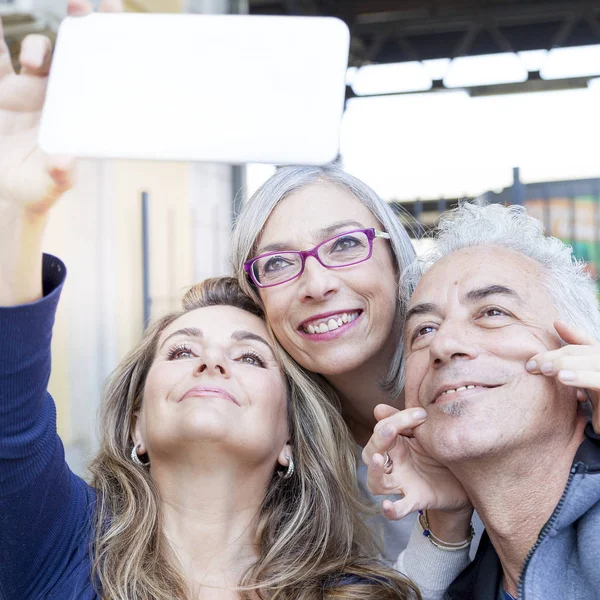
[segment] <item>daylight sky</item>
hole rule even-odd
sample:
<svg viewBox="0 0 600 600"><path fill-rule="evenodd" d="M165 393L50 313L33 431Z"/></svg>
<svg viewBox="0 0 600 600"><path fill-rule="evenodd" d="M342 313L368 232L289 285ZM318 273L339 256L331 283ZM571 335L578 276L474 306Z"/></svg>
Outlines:
<svg viewBox="0 0 600 600"><path fill-rule="evenodd" d="M340 148L345 169L368 183L385 199L406 200L477 195L490 190L499 190L511 184L513 166L520 166L522 182L571 179L600 176L600 78L591 81L587 89L470 98L464 91L413 94L350 100L343 118ZM252 191L274 171L272 167L251 165L248 171L248 193Z"/></svg>

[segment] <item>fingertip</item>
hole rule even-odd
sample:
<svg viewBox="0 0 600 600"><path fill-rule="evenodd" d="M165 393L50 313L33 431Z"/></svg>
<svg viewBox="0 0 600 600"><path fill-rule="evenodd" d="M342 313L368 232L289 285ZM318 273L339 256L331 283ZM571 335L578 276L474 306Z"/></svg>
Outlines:
<svg viewBox="0 0 600 600"><path fill-rule="evenodd" d="M411 414L414 420L418 421L422 421L426 419L428 415L424 408L418 407L420 408L411 409Z"/></svg>
<svg viewBox="0 0 600 600"><path fill-rule="evenodd" d="M576 378L576 374L573 370L560 370L558 373L558 378L561 382L569 384L574 382Z"/></svg>
<svg viewBox="0 0 600 600"><path fill-rule="evenodd" d="M537 370L537 362L535 359L531 359L526 363L525 367L527 371L532 372L533 372Z"/></svg>
<svg viewBox="0 0 600 600"><path fill-rule="evenodd" d="M91 13L93 11L93 7L91 3L87 0L68 0L67 5L67 14L70 16L84 16Z"/></svg>
<svg viewBox="0 0 600 600"><path fill-rule="evenodd" d="M112 12L123 12L124 10L123 2L120 0L101 0L99 7L99 11L107 13Z"/></svg>

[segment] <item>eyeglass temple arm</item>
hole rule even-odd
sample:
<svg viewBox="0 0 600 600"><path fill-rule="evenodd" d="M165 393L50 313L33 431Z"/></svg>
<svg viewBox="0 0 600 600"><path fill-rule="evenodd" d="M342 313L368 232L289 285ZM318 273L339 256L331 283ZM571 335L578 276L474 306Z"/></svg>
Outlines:
<svg viewBox="0 0 600 600"><path fill-rule="evenodd" d="M390 235L388 233L375 230L375 237L377 238L381 238L390 239Z"/></svg>

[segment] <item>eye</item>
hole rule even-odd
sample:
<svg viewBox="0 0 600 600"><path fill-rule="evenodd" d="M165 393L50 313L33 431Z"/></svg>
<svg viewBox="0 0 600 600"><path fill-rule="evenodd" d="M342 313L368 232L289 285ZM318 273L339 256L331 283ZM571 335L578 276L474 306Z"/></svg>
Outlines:
<svg viewBox="0 0 600 600"><path fill-rule="evenodd" d="M168 360L177 360L193 358L195 355L190 347L186 345L177 345L170 349L167 356Z"/></svg>
<svg viewBox="0 0 600 600"><path fill-rule="evenodd" d="M488 317L494 317L509 316L509 313L497 307L487 307L482 311L482 315Z"/></svg>
<svg viewBox="0 0 600 600"><path fill-rule="evenodd" d="M414 332L412 338L413 341L417 339L425 336L434 331L435 331L435 327L432 325L428 324L428 325L419 326Z"/></svg>
<svg viewBox="0 0 600 600"><path fill-rule="evenodd" d="M279 255L277 255L269 258L264 265L264 271L265 273L277 271L284 269L292 265L292 262L284 257Z"/></svg>
<svg viewBox="0 0 600 600"><path fill-rule="evenodd" d="M267 365L266 364L263 358L257 353L253 351L246 351L236 359L240 363L263 368Z"/></svg>
<svg viewBox="0 0 600 600"><path fill-rule="evenodd" d="M361 247L363 245L359 239L351 235L347 235L336 239L332 247L332 250L337 251L343 251L353 249L357 247Z"/></svg>

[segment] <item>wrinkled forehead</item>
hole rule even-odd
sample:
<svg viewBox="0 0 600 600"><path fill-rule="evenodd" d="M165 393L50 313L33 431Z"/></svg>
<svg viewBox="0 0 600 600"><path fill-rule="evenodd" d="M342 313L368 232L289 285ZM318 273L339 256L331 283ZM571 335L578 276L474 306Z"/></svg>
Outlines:
<svg viewBox="0 0 600 600"><path fill-rule="evenodd" d="M531 308L548 306L549 297L545 287L545 276L542 266L534 260L511 249L497 246L479 246L458 250L439 260L423 274L410 300L409 309L418 304L425 303L445 304L452 297L463 298L473 290L484 289L494 286L504 286L515 292L520 299Z"/></svg>

